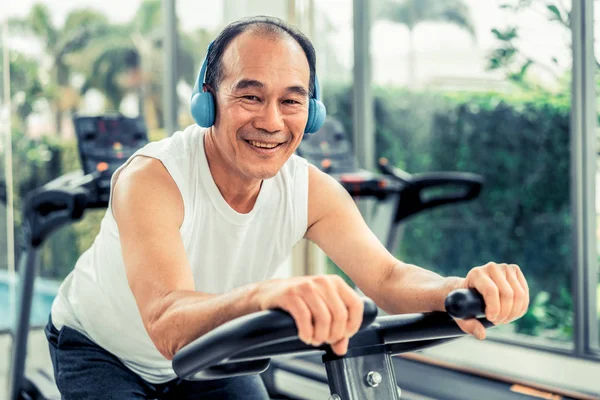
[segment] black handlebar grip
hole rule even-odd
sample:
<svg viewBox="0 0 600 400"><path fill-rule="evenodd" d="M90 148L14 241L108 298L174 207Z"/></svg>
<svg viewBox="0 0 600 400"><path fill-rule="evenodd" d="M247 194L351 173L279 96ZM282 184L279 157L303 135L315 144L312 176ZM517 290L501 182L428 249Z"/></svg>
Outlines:
<svg viewBox="0 0 600 400"><path fill-rule="evenodd" d="M291 352L313 350L312 346L307 345L296 339L298 334L296 322L290 314L281 309L264 311L246 315L227 322L219 326L185 346L176 353L172 361L173 369L180 378L198 380L221 378L249 373L258 373L267 368L268 364L263 361L271 356L265 356L265 350L286 342L296 340L286 351ZM364 304L363 319L360 329L364 329L374 322L378 313L378 308L370 298L362 298ZM236 355L243 353L246 364L239 364L234 360ZM214 369L221 364L226 360L228 367L224 369Z"/></svg>
<svg viewBox="0 0 600 400"><path fill-rule="evenodd" d="M464 319L481 318L485 317L485 305L483 297L475 289L458 289L451 292L447 297L445 301L445 307L447 312L453 317L459 319Z"/></svg>
<svg viewBox="0 0 600 400"><path fill-rule="evenodd" d="M363 312L363 319L359 331L367 327L373 323L378 314L379 309L375 303L371 299L367 298L363 298L363 303L364 307Z"/></svg>

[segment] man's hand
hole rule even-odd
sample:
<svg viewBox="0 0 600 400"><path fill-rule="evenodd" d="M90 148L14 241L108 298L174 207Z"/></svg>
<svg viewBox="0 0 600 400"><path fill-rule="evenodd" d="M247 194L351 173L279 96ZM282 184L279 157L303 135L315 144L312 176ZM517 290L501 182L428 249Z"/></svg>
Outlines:
<svg viewBox="0 0 600 400"><path fill-rule="evenodd" d="M483 296L485 304L485 315L487 319L496 325L509 323L523 316L527 310L529 303L529 289L525 278L519 267L513 264L499 264L490 262L484 266L473 268L467 275L462 284L462 288L472 288L476 290ZM476 319L456 321L460 328L467 333L473 335L482 341L486 335L485 327Z"/></svg>
<svg viewBox="0 0 600 400"><path fill-rule="evenodd" d="M358 294L337 275L319 275L264 281L259 287L256 297L261 310L281 308L291 314L295 321L298 328L299 338L306 343L317 347L327 342L336 354L343 355L347 352L349 338L357 332L362 322L364 305Z"/></svg>

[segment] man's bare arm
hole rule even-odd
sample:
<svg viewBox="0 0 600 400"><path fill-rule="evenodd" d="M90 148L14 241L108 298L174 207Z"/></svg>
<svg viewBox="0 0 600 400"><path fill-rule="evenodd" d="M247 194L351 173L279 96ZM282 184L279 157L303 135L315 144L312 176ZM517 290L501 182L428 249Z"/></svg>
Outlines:
<svg viewBox="0 0 600 400"><path fill-rule="evenodd" d="M118 226L122 249L128 280L140 311L145 328L157 348L167 359L171 359L180 348L219 325L240 316L259 310L256 302L252 301L257 285L248 285L222 295L207 294L194 291L194 281L179 230L183 221L184 211L183 201L175 182L159 160L138 156L120 173L114 188L112 207Z"/></svg>
<svg viewBox="0 0 600 400"><path fill-rule="evenodd" d="M484 296L486 318L496 324L508 323L524 315L529 305L529 291L525 277L517 265L491 263L471 269L465 278L455 277L446 278L425 269L399 261L388 252L367 226L349 194L332 178L311 167L309 178L309 227L306 237L320 246L350 277L365 294L373 299L379 307L391 314L439 311L445 311L444 300L452 290L460 288L473 288ZM485 328L477 319L455 320L462 330L481 339L485 339Z"/></svg>
<svg viewBox="0 0 600 400"><path fill-rule="evenodd" d="M309 174L309 228L305 237L316 243L353 281L367 296L371 298L385 311L392 314L443 310L445 295L462 282L461 278L448 279L428 270L399 261L384 247L365 222L354 201L344 188L330 176L310 165Z"/></svg>

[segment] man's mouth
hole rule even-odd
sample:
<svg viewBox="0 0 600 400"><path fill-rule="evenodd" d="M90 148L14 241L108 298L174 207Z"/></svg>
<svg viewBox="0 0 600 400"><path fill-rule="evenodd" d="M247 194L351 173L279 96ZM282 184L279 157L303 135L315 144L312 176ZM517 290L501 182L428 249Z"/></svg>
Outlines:
<svg viewBox="0 0 600 400"><path fill-rule="evenodd" d="M250 140L244 140L248 143L253 146L258 148L269 149L273 149L283 144L283 143L264 142L260 141Z"/></svg>

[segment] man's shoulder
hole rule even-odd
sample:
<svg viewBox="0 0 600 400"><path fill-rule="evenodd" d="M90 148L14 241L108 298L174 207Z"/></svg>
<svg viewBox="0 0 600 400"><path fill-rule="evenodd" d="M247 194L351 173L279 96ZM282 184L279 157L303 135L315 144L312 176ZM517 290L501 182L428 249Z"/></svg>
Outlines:
<svg viewBox="0 0 600 400"><path fill-rule="evenodd" d="M186 147L197 149L207 129L194 124L189 126L182 130L177 131L171 136L165 139L165 144L182 148L188 148Z"/></svg>
<svg viewBox="0 0 600 400"><path fill-rule="evenodd" d="M295 154L292 154L279 170L275 177L277 179L281 179L286 180L290 179L294 180L307 174L307 169L309 164L307 160Z"/></svg>
<svg viewBox="0 0 600 400"><path fill-rule="evenodd" d="M308 188L309 226L326 215L337 210L348 201L349 194L335 178L317 168L317 167L309 163L308 168Z"/></svg>
<svg viewBox="0 0 600 400"><path fill-rule="evenodd" d="M301 167L305 168L309 165L308 161L304 158L296 154L292 154L292 155L287 161L284 165L291 165L295 167Z"/></svg>

